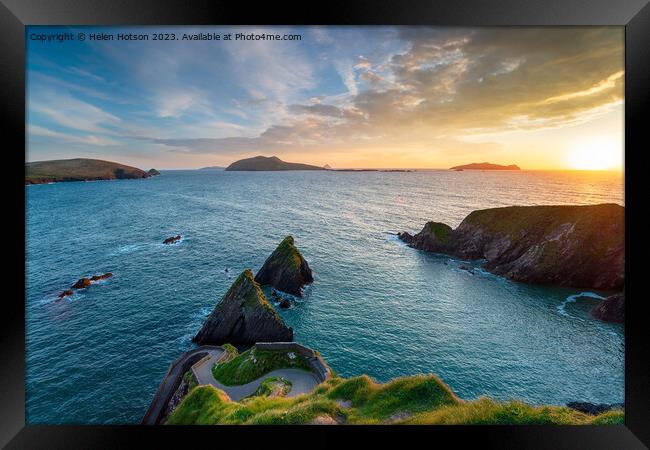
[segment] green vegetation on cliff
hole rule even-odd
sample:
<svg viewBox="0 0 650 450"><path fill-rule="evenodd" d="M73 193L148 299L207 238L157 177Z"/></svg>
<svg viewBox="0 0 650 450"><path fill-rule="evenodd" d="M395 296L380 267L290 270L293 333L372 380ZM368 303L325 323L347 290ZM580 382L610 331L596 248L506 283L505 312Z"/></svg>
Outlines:
<svg viewBox="0 0 650 450"><path fill-rule="evenodd" d="M237 345L252 345L257 342L287 342L293 340L293 330L287 327L280 316L269 302L258 283L254 279L251 269L246 269L238 277L209 316L193 340L201 345L208 344L221 345L225 343L231 343Z"/></svg>
<svg viewBox="0 0 650 450"><path fill-rule="evenodd" d="M263 381L255 392L250 397L261 396L268 397L272 396L276 397L278 396L283 397L291 390L292 382L282 377L270 377L263 380Z"/></svg>
<svg viewBox="0 0 650 450"><path fill-rule="evenodd" d="M224 362L220 362L214 366L212 370L215 379L228 386L245 384L251 381L255 380L272 371L284 368L296 368L306 370L311 370L307 361L300 355L291 351L281 350L261 350L255 347L253 347L248 350Z"/></svg>
<svg viewBox="0 0 650 450"><path fill-rule="evenodd" d="M547 406L536 407L515 401L501 403L487 398L470 401L463 401L457 398L447 386L435 376L421 375L399 378L385 384L376 383L365 375L349 379L333 378L322 383L310 393L291 398L258 396L250 397L239 402L232 402L224 392L209 386L198 386L188 394L169 419L167 424L307 424L325 419L327 423L363 424L399 423L404 424L623 424L624 415L622 411L616 410L592 416L565 407Z"/></svg>
<svg viewBox="0 0 650 450"><path fill-rule="evenodd" d="M428 222L427 225L429 231L435 235L436 239L443 243L448 242L450 236L453 230L449 225L443 223L437 222Z"/></svg>
<svg viewBox="0 0 650 450"><path fill-rule="evenodd" d="M414 248L470 260L485 259L484 268L493 273L517 281L532 283L614 291L619 291L623 288L625 255L624 248L624 223L625 207L615 204L598 204L594 205L547 205L503 207L472 211L454 231L444 224L429 221L418 234L412 235L406 232L398 234L399 238Z"/></svg>
<svg viewBox="0 0 650 450"><path fill-rule="evenodd" d="M154 175L137 168L113 162L93 159L79 158L75 159L43 161L26 163L25 168L25 184L36 184L53 182L74 181L107 180L118 179L130 179L147 178Z"/></svg>
<svg viewBox="0 0 650 450"><path fill-rule="evenodd" d="M312 270L295 245L294 240L292 236L286 236L274 251L266 260L258 272L255 277L255 281L261 285L270 285L283 292L296 296L302 296L302 286L309 283L313 282Z"/></svg>

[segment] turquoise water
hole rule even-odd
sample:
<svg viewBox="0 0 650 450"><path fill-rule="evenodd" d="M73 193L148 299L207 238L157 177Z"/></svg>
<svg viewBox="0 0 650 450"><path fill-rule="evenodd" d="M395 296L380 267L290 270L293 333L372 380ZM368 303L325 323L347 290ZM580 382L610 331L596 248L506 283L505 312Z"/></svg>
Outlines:
<svg viewBox="0 0 650 450"><path fill-rule="evenodd" d="M415 373L437 373L462 399L488 395L501 399L518 398L537 404L563 404L569 401L622 402L624 394L624 327L594 320L587 313L599 300L593 296L574 297L580 290L540 287L511 282L477 270L474 274L459 268L459 261L405 247L393 234L401 230L418 231L431 218L455 226L473 209L519 204L624 202L622 179L607 173L523 172L518 173L429 171L410 173L165 171L159 178L27 186L27 423L138 423L171 361L192 346L190 339L240 271L249 267L256 271L283 237L291 233L314 271L315 282L291 310L279 312L295 332L295 340L318 349L339 375L350 376L366 373L380 381ZM114 277L57 303L55 296L82 276L111 271ZM180 244L164 247L161 240L177 233L184 237Z"/></svg>

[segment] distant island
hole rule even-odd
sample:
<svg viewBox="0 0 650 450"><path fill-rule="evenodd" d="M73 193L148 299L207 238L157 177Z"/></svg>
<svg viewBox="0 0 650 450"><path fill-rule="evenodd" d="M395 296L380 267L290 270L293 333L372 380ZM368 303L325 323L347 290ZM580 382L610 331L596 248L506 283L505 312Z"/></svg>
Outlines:
<svg viewBox="0 0 650 450"><path fill-rule="evenodd" d="M25 164L25 184L40 184L58 182L81 181L109 180L118 179L133 179L148 178L159 174L158 170L152 169L148 172L137 168L113 162L101 160L83 158L30 162Z"/></svg>
<svg viewBox="0 0 650 450"><path fill-rule="evenodd" d="M203 167L196 170L224 170L224 167L220 166L206 166L208 167Z"/></svg>
<svg viewBox="0 0 650 450"><path fill-rule="evenodd" d="M459 171L464 170L522 170L518 166L514 164L505 166L505 165L494 164L487 162L480 163L474 163L463 165L455 166L450 168L450 170L455 170Z"/></svg>
<svg viewBox="0 0 650 450"><path fill-rule="evenodd" d="M274 171L297 170L326 170L325 168L307 164L285 162L275 156L269 157L257 156L255 157L239 160L229 165L225 170L228 171Z"/></svg>

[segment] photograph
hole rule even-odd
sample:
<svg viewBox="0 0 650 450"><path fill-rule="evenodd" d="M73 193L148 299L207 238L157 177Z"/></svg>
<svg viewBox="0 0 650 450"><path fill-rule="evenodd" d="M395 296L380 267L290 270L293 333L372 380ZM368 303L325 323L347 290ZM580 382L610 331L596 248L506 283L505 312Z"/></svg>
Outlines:
<svg viewBox="0 0 650 450"><path fill-rule="evenodd" d="M254 25L34 25L25 26L25 176L25 424L36 425L622 425L626 424L625 230L625 128L626 32L624 26Z"/></svg>

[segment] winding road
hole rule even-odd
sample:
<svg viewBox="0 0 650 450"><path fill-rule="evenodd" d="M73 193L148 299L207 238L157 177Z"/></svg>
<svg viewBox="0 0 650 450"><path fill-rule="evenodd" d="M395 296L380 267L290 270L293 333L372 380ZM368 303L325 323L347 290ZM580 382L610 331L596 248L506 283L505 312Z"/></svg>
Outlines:
<svg viewBox="0 0 650 450"><path fill-rule="evenodd" d="M180 384L184 373L191 369L200 385L211 385L226 392L233 401L238 401L254 393L265 379L271 377L283 377L291 382L292 386L286 397L291 397L309 392L320 383L315 373L298 369L281 369L272 371L257 379L244 385L226 386L214 379L211 369L225 352L220 346L204 345L184 353L171 364L142 420L142 425L152 425L159 424L164 418L165 409L174 393Z"/></svg>
<svg viewBox="0 0 650 450"><path fill-rule="evenodd" d="M212 368L217 361L222 357L223 351L212 349L208 351L209 355L193 365L192 370L200 386L201 385L211 385L227 393L230 398L234 401L238 401L254 393L264 380L270 377L282 377L288 380L292 383L291 389L286 396L291 397L310 392L320 383L315 374L304 370L290 368L274 370L253 381L242 385L226 386L215 380L212 374Z"/></svg>

